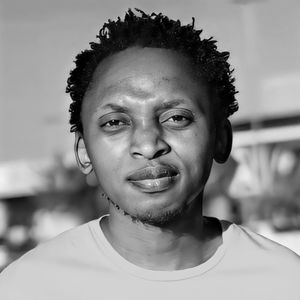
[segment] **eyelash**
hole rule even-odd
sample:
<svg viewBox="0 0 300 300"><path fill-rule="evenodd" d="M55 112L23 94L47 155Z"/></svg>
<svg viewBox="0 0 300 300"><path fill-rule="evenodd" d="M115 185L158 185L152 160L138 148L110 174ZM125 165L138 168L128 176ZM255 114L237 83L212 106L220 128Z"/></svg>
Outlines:
<svg viewBox="0 0 300 300"><path fill-rule="evenodd" d="M100 125L101 128L105 128L107 130L113 130L120 129L122 127L129 126L130 124L131 123L124 120L114 119L112 119ZM111 124L114 123L116 122L120 123L118 124ZM123 124L120 124L121 122Z"/></svg>
<svg viewBox="0 0 300 300"><path fill-rule="evenodd" d="M167 125L165 126L171 127L184 128L193 122L194 118L194 116L189 112L185 110L180 109L178 112L177 110L168 112L167 113L162 115L161 122L161 123Z"/></svg>
<svg viewBox="0 0 300 300"><path fill-rule="evenodd" d="M124 123L124 124L126 123L120 120L114 119L112 120L111 120L100 126L103 127L109 125L110 123L117 122ZM113 124L109 126L107 127L119 126L117 124Z"/></svg>
<svg viewBox="0 0 300 300"><path fill-rule="evenodd" d="M193 122L194 118L192 114L190 113L185 111L179 110L181 111L170 111L162 114L159 119L159 122L167 127L171 128L175 128L179 129L184 128ZM117 116L111 116L111 118L106 121L104 117L104 122L99 126L104 129L102 130L109 131L118 131L123 129L131 125L131 121L124 118L120 118L117 114Z"/></svg>
<svg viewBox="0 0 300 300"><path fill-rule="evenodd" d="M172 116L165 121L165 122L173 118L174 118L174 122L187 121L189 121L189 118L186 117L181 115L176 115ZM180 119L181 117L181 120L178 120L178 117ZM177 121L176 119L177 117ZM182 120L183 119L185 120Z"/></svg>

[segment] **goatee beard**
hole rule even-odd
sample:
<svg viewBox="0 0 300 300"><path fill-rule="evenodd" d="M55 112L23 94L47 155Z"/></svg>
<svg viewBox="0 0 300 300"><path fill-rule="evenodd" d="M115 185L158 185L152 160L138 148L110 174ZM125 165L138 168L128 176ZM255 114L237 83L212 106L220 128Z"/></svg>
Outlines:
<svg viewBox="0 0 300 300"><path fill-rule="evenodd" d="M176 220L180 219L187 209L188 206L186 205L175 210L173 210L167 211L162 213L164 214L155 215L151 212L150 212L143 214L139 214L135 216L130 215L129 213L122 209L113 201L109 198L108 197L108 201L118 210L124 214L122 215L129 216L132 220L134 222L139 222L153 226L162 227L167 227L167 226L172 224L172 223L176 222Z"/></svg>

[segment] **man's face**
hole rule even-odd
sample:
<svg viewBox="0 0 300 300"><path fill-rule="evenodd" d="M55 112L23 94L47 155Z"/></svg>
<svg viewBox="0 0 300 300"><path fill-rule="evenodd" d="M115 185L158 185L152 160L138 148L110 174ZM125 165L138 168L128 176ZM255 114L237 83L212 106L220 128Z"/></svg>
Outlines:
<svg viewBox="0 0 300 300"><path fill-rule="evenodd" d="M175 51L155 48L142 48L134 47L115 54L103 61L96 71L90 88L87 93L83 102L82 112L83 134L85 145L95 173L104 191L113 202L130 215L147 223L160 224L175 216L190 204L203 189L209 174L213 158L215 139L215 130L212 111L212 105L207 85L194 75L193 68L185 57Z"/></svg>

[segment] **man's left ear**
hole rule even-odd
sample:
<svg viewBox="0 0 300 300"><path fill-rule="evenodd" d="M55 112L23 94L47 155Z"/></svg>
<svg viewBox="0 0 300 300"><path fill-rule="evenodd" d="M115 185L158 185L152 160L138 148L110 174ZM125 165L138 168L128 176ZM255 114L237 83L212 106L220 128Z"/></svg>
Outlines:
<svg viewBox="0 0 300 300"><path fill-rule="evenodd" d="M230 154L232 146L232 129L230 121L226 119L217 125L216 134L215 146L214 153L214 160L219 163L225 163L228 158Z"/></svg>

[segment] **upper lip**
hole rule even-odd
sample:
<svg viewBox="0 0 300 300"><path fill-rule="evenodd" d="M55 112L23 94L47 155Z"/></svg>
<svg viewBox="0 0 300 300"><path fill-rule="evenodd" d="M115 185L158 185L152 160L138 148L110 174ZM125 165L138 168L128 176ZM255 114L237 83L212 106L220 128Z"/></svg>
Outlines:
<svg viewBox="0 0 300 300"><path fill-rule="evenodd" d="M130 173L128 177L127 176L127 180L131 181L135 181L151 179L155 179L165 177L169 177L176 176L179 172L177 168L173 166L169 165L158 165L154 166L148 166L137 170Z"/></svg>

